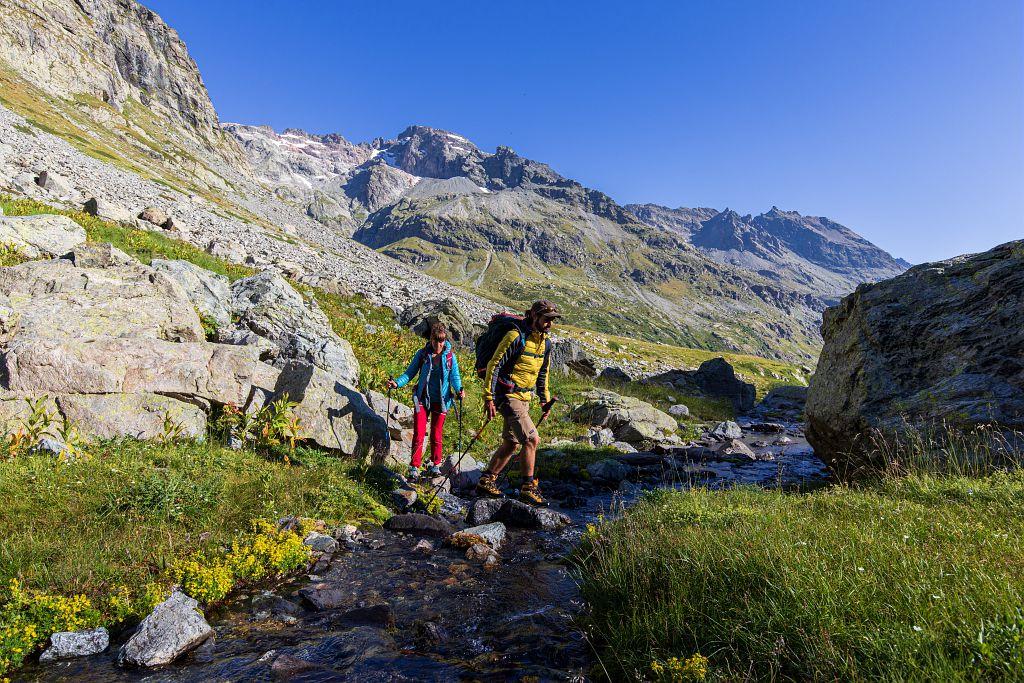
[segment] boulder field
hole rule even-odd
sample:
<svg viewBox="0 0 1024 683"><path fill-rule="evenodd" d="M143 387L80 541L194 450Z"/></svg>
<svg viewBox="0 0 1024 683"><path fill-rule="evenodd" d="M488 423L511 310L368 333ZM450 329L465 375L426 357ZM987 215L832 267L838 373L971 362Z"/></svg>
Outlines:
<svg viewBox="0 0 1024 683"><path fill-rule="evenodd" d="M57 227L70 251L62 256L0 268L0 422L12 427L33 410L25 399L39 400L58 417L73 421L85 439L118 437L159 438L172 422L183 436L201 437L206 433L207 419L216 408L229 405L252 412L284 396L297 403L295 412L301 421L301 438L347 454L369 455L378 461L386 459L389 450L388 425L357 388L359 365L348 342L333 333L327 316L272 269L228 284L227 279L183 261L158 260L149 266L107 244L86 246L83 237L58 221ZM21 230L19 235L32 237L24 252L58 241L37 237L54 222L39 217L37 230ZM403 425L392 415L395 431L401 435ZM52 256L51 246L40 252Z"/></svg>

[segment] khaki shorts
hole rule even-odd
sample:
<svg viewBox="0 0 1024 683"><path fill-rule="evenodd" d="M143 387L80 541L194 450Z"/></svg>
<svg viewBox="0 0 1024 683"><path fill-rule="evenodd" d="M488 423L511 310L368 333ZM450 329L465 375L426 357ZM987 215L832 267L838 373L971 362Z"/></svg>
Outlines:
<svg viewBox="0 0 1024 683"><path fill-rule="evenodd" d="M514 398L507 398L498 406L498 411L504 419L504 425L502 437L505 441L521 445L525 444L527 440L537 435L537 430L529 414L530 403Z"/></svg>

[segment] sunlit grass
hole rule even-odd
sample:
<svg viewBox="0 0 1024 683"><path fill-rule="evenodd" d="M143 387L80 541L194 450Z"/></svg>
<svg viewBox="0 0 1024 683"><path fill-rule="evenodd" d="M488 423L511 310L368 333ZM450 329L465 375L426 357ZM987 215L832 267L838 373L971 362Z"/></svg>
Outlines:
<svg viewBox="0 0 1024 683"><path fill-rule="evenodd" d="M890 472L858 486L837 486L804 494L748 488L654 492L619 518L591 529L576 557L591 611L586 625L601 651L603 663L619 678L640 679L649 675L652 662L701 654L709 657L710 677L725 680L1017 680L1024 668L1024 561L1024 471L996 466L966 470L959 464L943 467L933 462L926 467L904 467L900 476Z"/></svg>

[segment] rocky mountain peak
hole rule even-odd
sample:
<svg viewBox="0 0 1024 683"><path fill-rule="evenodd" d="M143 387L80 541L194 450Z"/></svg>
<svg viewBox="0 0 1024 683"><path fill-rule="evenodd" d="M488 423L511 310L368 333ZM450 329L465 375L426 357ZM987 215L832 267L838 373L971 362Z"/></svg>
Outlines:
<svg viewBox="0 0 1024 683"><path fill-rule="evenodd" d="M36 86L57 97L87 96L109 105L130 116L132 102L138 103L187 132L208 149L223 152L226 143L221 133L217 116L199 71L182 40L158 15L134 0L76 0L75 4L42 0L4 0L0 5L0 61ZM244 163L240 153L233 160Z"/></svg>
<svg viewBox="0 0 1024 683"><path fill-rule="evenodd" d="M443 179L461 176L483 179L477 164L482 156L479 149L465 138L451 132L419 125L407 127L399 136L396 141L386 147L384 153L385 159L401 170L417 176Z"/></svg>

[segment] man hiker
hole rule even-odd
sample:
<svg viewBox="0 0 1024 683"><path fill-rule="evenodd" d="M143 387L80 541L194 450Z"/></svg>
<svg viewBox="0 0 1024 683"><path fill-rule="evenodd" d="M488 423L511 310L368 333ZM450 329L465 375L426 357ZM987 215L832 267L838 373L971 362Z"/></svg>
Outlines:
<svg viewBox="0 0 1024 683"><path fill-rule="evenodd" d="M484 379L484 410L486 418L491 419L500 413L504 422L501 445L492 457L476 488L478 495L496 497L502 495L497 486L497 477L510 460L516 449L520 448L520 462L523 481L520 492L520 500L535 505L545 505L534 471L536 451L539 444L539 434L529 414L530 403L535 390L544 410L548 411L553 403L548 384L550 350L551 344L548 336L554 320L561 317L554 304L544 299L534 303L523 319L518 321L504 334L487 364Z"/></svg>
<svg viewBox="0 0 1024 683"><path fill-rule="evenodd" d="M429 342L415 353L407 369L397 378L389 380L386 385L389 390L402 387L409 383L413 377L419 376L413 398L414 410L414 425L411 464L409 478L414 480L419 477L428 415L430 416L431 464L425 472L430 477L439 476L442 459L443 431L446 414L456 397L463 399L465 395L457 359L448 340L446 326L440 322L431 325Z"/></svg>

